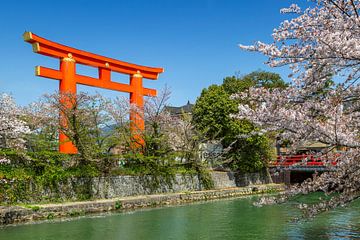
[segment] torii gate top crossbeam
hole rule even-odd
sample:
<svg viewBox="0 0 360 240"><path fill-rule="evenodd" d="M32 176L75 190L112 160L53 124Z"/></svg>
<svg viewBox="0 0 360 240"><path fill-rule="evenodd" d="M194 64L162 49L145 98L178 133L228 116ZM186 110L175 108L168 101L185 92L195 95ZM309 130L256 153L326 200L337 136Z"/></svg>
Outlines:
<svg viewBox="0 0 360 240"><path fill-rule="evenodd" d="M33 52L52 57L59 58L64 58L68 57L69 52L76 61L78 63L95 67L108 69L115 72L132 75L140 71L142 76L145 78L155 80L157 79L160 73L164 72L164 68L158 68L143 66L125 62L95 54L80 50L57 43L48 40L44 38L38 36L30 32L25 32L23 36L25 41L31 43L33 46Z"/></svg>

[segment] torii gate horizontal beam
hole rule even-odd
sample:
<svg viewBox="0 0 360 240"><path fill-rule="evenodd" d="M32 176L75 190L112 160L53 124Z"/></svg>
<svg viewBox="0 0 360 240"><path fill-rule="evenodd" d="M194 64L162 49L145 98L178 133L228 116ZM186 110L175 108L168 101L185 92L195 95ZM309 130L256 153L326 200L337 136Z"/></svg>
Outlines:
<svg viewBox="0 0 360 240"><path fill-rule="evenodd" d="M87 76L76 74L75 75L75 81L79 84L88 86L104 88L105 89L118 91L132 93L134 92L134 88L132 86L125 84L109 81L102 81L96 78L94 78ZM63 78L63 74L61 71L53 69L40 66L36 66L35 71L35 75L38 76L53 79L60 80ZM155 89L143 88L143 95L152 97L157 95L157 91Z"/></svg>
<svg viewBox="0 0 360 240"><path fill-rule="evenodd" d="M137 73L137 71L140 71L143 77L149 79L156 80L160 73L164 72L164 68L157 68L138 65L106 57L88 52L80 50L57 43L38 36L30 32L25 32L23 36L25 41L31 43L33 46L33 51L36 53L52 57L59 58L64 58L68 57L69 52L70 53L77 63L110 70L116 72L132 75Z"/></svg>

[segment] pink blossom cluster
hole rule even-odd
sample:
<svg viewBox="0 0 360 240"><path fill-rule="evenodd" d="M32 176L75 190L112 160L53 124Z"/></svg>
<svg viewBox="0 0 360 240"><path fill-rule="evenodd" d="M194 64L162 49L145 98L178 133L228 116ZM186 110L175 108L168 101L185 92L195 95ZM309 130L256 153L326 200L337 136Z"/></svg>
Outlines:
<svg viewBox="0 0 360 240"><path fill-rule="evenodd" d="M271 66L280 66L289 65L293 72L293 79L297 86L308 87L315 89L322 87L331 76L339 75L344 78L344 83L349 84L354 80L360 77L359 67L360 55L360 21L359 14L360 2L355 0L332 0L334 1L320 0L316 7L310 7L301 13L299 6L292 4L289 11L283 11L282 13L295 12L299 15L292 19L283 21L280 26L274 30L273 35L274 42L269 44L264 43L259 41L253 45L240 45L240 48L247 50L260 52L269 57L267 63Z"/></svg>
<svg viewBox="0 0 360 240"><path fill-rule="evenodd" d="M301 13L301 8L296 4L291 4L290 7L286 8L284 8L280 9L280 13Z"/></svg>
<svg viewBox="0 0 360 240"><path fill-rule="evenodd" d="M12 161L6 158L0 158L0 165L3 164L10 164L11 162Z"/></svg>
<svg viewBox="0 0 360 240"><path fill-rule="evenodd" d="M22 110L16 105L13 99L10 95L6 94L1 94L0 97L0 147L5 148L23 148L25 142L24 135L30 133L30 129L26 124L21 118L23 114Z"/></svg>
<svg viewBox="0 0 360 240"><path fill-rule="evenodd" d="M247 92L234 95L233 98L248 102L248 104L240 104L238 113L232 117L243 119L248 119L259 126L264 130L271 131L278 131L281 136L285 139L290 139L295 143L299 145L303 144L308 141L319 141L334 146L360 147L359 138L360 120L359 122L360 112L358 111L359 101L350 101L353 96L355 87L349 88L345 90L341 87L334 89L330 89L326 92L318 96L307 96L305 90L292 87L282 90L278 89L272 90L261 88L252 88Z"/></svg>

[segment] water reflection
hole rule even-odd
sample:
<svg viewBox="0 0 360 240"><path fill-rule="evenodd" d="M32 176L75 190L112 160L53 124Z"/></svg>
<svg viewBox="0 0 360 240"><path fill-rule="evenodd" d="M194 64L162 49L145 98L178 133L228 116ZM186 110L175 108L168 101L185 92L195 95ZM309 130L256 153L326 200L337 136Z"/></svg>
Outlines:
<svg viewBox="0 0 360 240"><path fill-rule="evenodd" d="M133 213L114 214L95 218L84 218L63 222L51 222L39 224L0 228L0 239L14 240L27 239L72 239L87 240L98 239L102 240L121 239L250 239L339 239L360 238L360 201L355 202L346 208L340 208L328 213L324 213L312 220L296 222L290 222L292 218L299 216L300 212L295 208L293 203L258 208L253 206L251 198L225 200L189 205L141 211L137 211ZM313 199L308 197L309 202Z"/></svg>

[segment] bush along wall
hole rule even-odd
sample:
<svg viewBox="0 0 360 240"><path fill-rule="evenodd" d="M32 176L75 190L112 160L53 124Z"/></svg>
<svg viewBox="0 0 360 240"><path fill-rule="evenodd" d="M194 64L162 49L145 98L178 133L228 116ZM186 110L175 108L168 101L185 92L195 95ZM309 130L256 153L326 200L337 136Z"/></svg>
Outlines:
<svg viewBox="0 0 360 240"><path fill-rule="evenodd" d="M86 179L90 177L98 176L99 172L95 166L90 165L78 166L76 156L67 155L54 152L48 152L28 153L8 150L6 151L2 150L0 153L0 202L5 203L27 202L34 201L59 200L61 195L59 192L60 186L65 184L74 189L76 196L71 196L71 198L82 199L86 199L90 197L88 193L89 186L89 181L84 180L74 183L73 178L79 178Z"/></svg>
<svg viewBox="0 0 360 240"><path fill-rule="evenodd" d="M0 150L0 204L73 201L139 195L159 193L189 191L193 191L211 188L212 184L211 175L201 167L201 171L172 165L163 165L157 166L156 159L136 156L128 159L126 166L118 167L110 171L106 168L104 172L103 160L95 161L89 161L88 164L79 164L78 155L67 155L54 152L43 152L31 153L6 150ZM117 165L113 162L118 162L119 158L112 158L106 157L106 161L111 165Z"/></svg>

